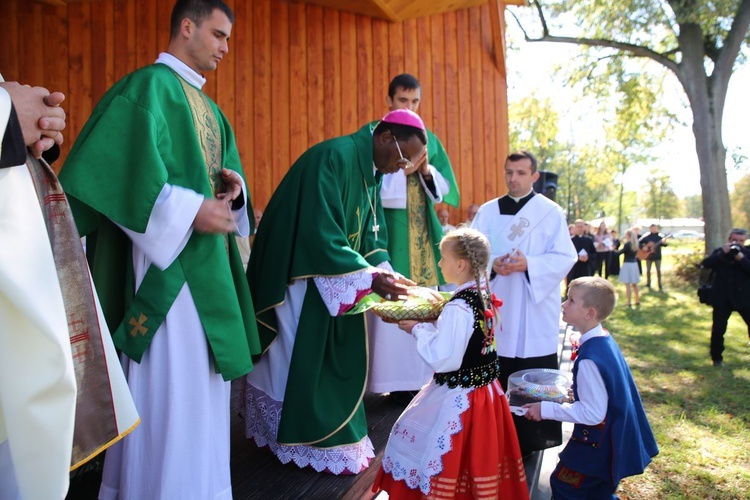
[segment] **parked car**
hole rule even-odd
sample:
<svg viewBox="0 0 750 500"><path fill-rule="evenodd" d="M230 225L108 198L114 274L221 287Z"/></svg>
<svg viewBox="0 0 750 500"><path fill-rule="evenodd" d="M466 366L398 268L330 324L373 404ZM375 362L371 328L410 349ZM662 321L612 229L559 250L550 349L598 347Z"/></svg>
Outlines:
<svg viewBox="0 0 750 500"><path fill-rule="evenodd" d="M676 239L693 239L704 240L706 234L693 230L683 229L672 233L672 237Z"/></svg>

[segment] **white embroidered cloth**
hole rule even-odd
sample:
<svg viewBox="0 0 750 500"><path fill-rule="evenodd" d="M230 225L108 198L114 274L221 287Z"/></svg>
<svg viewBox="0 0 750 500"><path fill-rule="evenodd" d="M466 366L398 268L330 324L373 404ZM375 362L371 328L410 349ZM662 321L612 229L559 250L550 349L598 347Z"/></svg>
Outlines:
<svg viewBox="0 0 750 500"><path fill-rule="evenodd" d="M462 430L461 414L469 408L468 394L475 389L457 388L451 389L446 385L438 385L432 380L412 401L398 420L391 433L382 461L383 470L397 480L403 480L411 490L419 488L426 496L430 491L430 479L443 471L442 457L451 450L451 437Z"/></svg>
<svg viewBox="0 0 750 500"><path fill-rule="evenodd" d="M319 448L303 445L289 446L277 443L276 437L281 416L282 404L255 388L251 384L247 384L245 395L245 414L246 436L255 440L258 446L266 446L285 464L292 461L301 468L309 466L318 472L326 470L334 474L340 474L346 472L357 473L369 465L370 460L374 457L374 449L371 441L367 436L357 443L333 448Z"/></svg>
<svg viewBox="0 0 750 500"><path fill-rule="evenodd" d="M368 269L360 272L343 276L327 277L317 276L313 278L315 284L331 316L338 316L342 311L342 306L353 306L357 299L357 295L361 291L370 289L372 284L375 269ZM344 311L350 309L350 307L344 307Z"/></svg>

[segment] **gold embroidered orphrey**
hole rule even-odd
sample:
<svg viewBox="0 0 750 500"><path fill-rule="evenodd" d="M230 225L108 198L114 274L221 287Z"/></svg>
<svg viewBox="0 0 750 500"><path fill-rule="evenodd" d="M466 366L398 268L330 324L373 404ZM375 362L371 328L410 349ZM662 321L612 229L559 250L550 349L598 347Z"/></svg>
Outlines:
<svg viewBox="0 0 750 500"><path fill-rule="evenodd" d="M196 134L200 143L204 158L209 183L215 196L225 190L221 174L222 168L222 146L221 135L218 122L205 94L200 90L192 86L180 77L178 77L186 96L193 119ZM229 250L228 234L224 234L225 249Z"/></svg>
<svg viewBox="0 0 750 500"><path fill-rule="evenodd" d="M511 226L511 231L508 236L509 241L514 241L518 237L522 237L524 234L524 229L530 226L530 223L528 219L521 217L517 224Z"/></svg>
<svg viewBox="0 0 750 500"><path fill-rule="evenodd" d="M186 95L193 118L195 129L203 154L207 171L209 182L215 195L223 191L223 184L221 175L222 165L222 141L218 122L205 94L178 77Z"/></svg>
<svg viewBox="0 0 750 500"><path fill-rule="evenodd" d="M408 228L409 250L410 278L421 286L438 286L435 257L432 247L427 220L428 205L426 195L422 186L417 171L407 176L407 212Z"/></svg>

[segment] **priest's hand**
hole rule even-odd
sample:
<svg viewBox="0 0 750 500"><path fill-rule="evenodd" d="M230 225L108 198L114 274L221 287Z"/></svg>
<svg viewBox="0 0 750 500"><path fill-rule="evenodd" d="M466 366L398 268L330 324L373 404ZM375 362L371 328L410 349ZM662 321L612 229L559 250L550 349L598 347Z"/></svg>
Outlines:
<svg viewBox="0 0 750 500"><path fill-rule="evenodd" d="M241 177L234 171L224 168L221 173L224 189L221 193L217 193L216 197L222 200L231 202L238 198L242 193L242 189L243 185Z"/></svg>
<svg viewBox="0 0 750 500"><path fill-rule="evenodd" d="M379 270L377 275L373 277L372 287L372 291L376 293L387 300L392 300L407 299L408 286L415 286L416 283L402 276Z"/></svg>
<svg viewBox="0 0 750 500"><path fill-rule="evenodd" d="M231 202L218 199L212 199L208 198L203 201L193 222L193 227L197 232L206 233L231 233L235 232L237 228L235 220L230 208Z"/></svg>
<svg viewBox="0 0 750 500"><path fill-rule="evenodd" d="M425 147L415 160L406 167L404 168L404 172L407 176L417 171L418 171L424 175L429 175L430 173L428 166L427 155L427 148Z"/></svg>
<svg viewBox="0 0 750 500"><path fill-rule="evenodd" d="M62 131L65 127L65 112L59 106L65 98L64 94L57 92L51 93L43 87L32 87L14 82L4 82L0 84L9 94L14 105L22 131L25 144L34 156L39 158L42 152L48 150L55 144L62 144L63 140Z"/></svg>
<svg viewBox="0 0 750 500"><path fill-rule="evenodd" d="M493 262L493 269L498 275L507 276L516 272L525 272L528 268L528 263L526 258L521 251L515 249L514 251L497 258Z"/></svg>

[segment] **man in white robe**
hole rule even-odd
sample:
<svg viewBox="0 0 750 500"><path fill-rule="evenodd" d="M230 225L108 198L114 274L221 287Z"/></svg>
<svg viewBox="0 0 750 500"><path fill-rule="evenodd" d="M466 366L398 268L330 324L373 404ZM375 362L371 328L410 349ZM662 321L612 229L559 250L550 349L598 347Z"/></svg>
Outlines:
<svg viewBox="0 0 750 500"><path fill-rule="evenodd" d="M508 375L519 370L531 368L558 368L557 352L561 301L561 283L578 257L570 238L567 225L561 209L557 204L533 191L533 185L539 175L536 160L531 153L520 151L510 155L505 162L505 179L509 194L482 204L471 225L486 235L490 241L492 254L492 291L504 303L500 310L501 328L496 336L501 368L500 380L506 390ZM523 454L551 446L561 438L559 426L550 433L538 430L536 425L527 430L524 419L515 419Z"/></svg>

